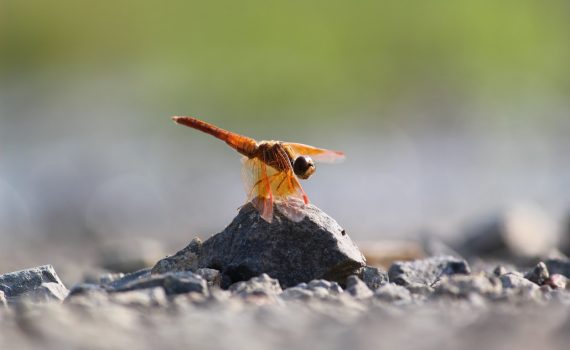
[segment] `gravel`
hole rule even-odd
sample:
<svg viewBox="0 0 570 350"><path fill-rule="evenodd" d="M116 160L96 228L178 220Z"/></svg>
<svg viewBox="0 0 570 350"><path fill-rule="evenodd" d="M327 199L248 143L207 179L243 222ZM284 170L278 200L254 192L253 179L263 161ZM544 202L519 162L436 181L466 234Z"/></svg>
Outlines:
<svg viewBox="0 0 570 350"><path fill-rule="evenodd" d="M176 254L161 260L152 267L129 273L103 274L74 285L69 292L52 266L48 265L0 275L0 349L108 349L112 348L161 349L197 348L222 349L360 349L393 348L401 349L566 348L570 340L570 287L567 281L570 274L570 261L563 257L533 262L524 266L512 265L513 261L467 261L440 242L430 242L428 258L393 262L387 273L380 268L366 265L359 250L336 223L314 208L308 218L298 224L281 223L289 232L258 220L256 213L245 207L226 230L203 242L196 239ZM299 235L294 230L313 230Z"/></svg>
<svg viewBox="0 0 570 350"><path fill-rule="evenodd" d="M388 272L389 280L394 283L405 286L416 284L422 284L427 286L431 286L441 278L445 276L456 274L467 274L471 272L468 264L465 260L449 256L438 256L425 259L408 262L398 261L392 264Z"/></svg>

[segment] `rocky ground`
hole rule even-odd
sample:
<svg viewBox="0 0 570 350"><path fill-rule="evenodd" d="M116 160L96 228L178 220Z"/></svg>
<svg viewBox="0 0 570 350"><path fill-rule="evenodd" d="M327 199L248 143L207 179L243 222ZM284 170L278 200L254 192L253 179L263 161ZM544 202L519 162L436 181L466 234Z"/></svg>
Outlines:
<svg viewBox="0 0 570 350"><path fill-rule="evenodd" d="M125 349L177 349L181 348L238 349L295 348L307 349L384 348L402 349L483 348L517 349L536 348L567 348L570 341L570 260L558 252L549 252L550 258L533 259L521 241L541 232L520 230L517 225L504 225L499 218L453 248L433 240L422 241L423 257L409 261L395 261L386 269L366 265L365 259L348 235L335 221L314 207L309 208L306 220L293 224L279 215L271 225L260 219L252 208L246 206L223 232L205 241L195 240L179 252L156 263L154 267L127 274L111 273L66 288L51 265L0 275L0 349ZM497 254L509 258L497 264ZM483 241L495 248L483 250ZM510 239L513 235L518 237L516 244Z"/></svg>

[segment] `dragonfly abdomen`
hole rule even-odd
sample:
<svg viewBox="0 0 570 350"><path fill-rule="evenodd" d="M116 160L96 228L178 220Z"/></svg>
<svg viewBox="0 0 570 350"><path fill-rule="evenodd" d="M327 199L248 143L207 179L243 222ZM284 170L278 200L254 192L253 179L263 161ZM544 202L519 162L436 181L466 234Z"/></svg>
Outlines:
<svg viewBox="0 0 570 350"><path fill-rule="evenodd" d="M183 117L177 116L172 118L175 122L195 129L211 135L223 141L231 147L243 155L252 158L256 156L258 148L258 144L254 139L225 130L203 121L192 117Z"/></svg>

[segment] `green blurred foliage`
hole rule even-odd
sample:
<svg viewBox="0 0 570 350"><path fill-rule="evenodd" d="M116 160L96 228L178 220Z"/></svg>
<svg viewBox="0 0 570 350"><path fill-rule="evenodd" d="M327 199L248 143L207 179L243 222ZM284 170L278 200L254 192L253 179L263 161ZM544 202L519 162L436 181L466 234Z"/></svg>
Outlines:
<svg viewBox="0 0 570 350"><path fill-rule="evenodd" d="M208 113L233 113L240 116L280 113L288 114L288 110L316 111L316 115L333 117L347 115L352 111L379 115L383 105L397 100L442 94L447 99L495 100L524 98L535 93L564 96L570 89L570 3L563 1L263 1L89 1L1 0L0 5L0 77L39 76L55 80L121 74L135 78L138 85L158 104L180 108L208 109Z"/></svg>

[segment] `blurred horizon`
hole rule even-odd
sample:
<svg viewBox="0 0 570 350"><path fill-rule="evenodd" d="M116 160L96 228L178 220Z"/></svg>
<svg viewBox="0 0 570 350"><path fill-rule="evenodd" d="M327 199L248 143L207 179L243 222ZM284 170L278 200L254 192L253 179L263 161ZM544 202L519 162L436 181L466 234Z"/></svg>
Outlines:
<svg viewBox="0 0 570 350"><path fill-rule="evenodd" d="M0 2L0 235L12 243L34 244L43 240L59 242L86 238L147 237L168 242L188 242L196 233L206 237L222 230L231 221L245 198L240 180L240 156L215 139L171 122L172 115L192 115L232 131L260 139L279 139L346 151L348 160L341 164L320 166L315 176L303 184L312 202L334 217L356 240L409 236L426 229L452 237L467 220L498 211L514 203L531 201L558 218L570 213L569 189L570 73L570 4L564 1L462 3L450 1L399 3L382 1L344 2L246 2L134 1L83 3L72 1L6 1Z"/></svg>

